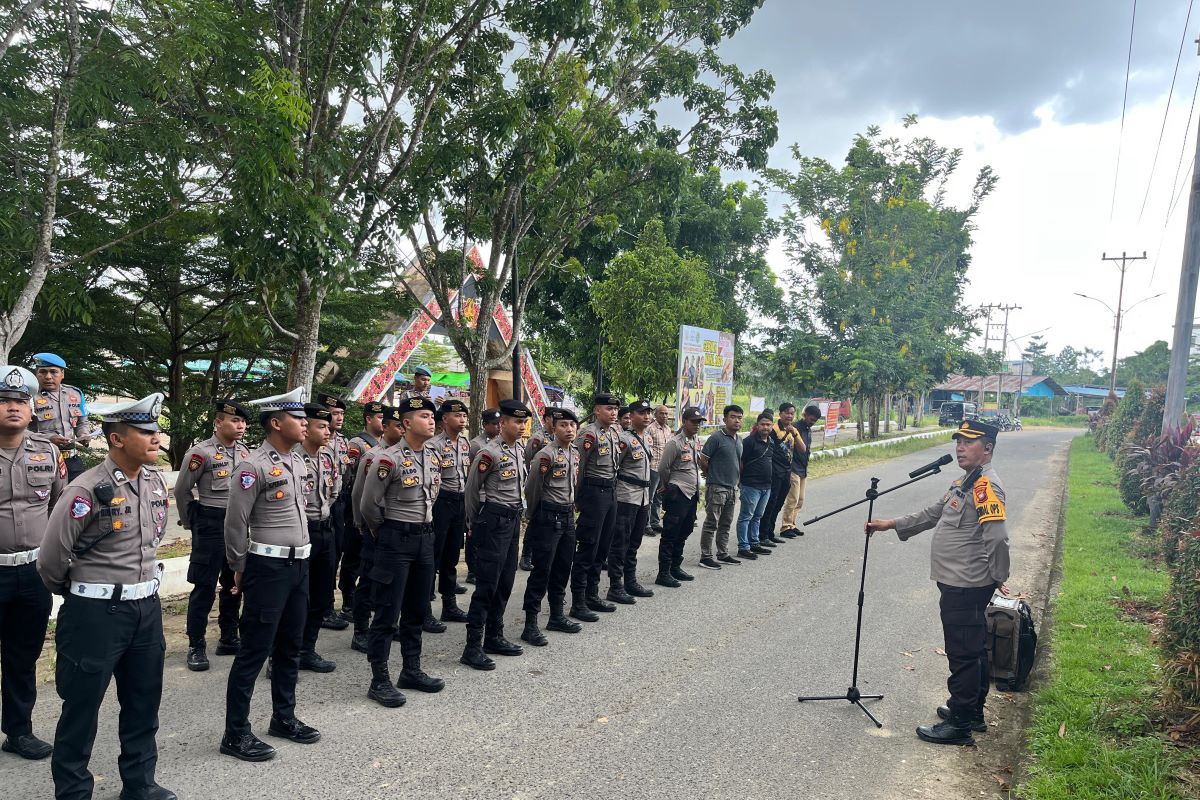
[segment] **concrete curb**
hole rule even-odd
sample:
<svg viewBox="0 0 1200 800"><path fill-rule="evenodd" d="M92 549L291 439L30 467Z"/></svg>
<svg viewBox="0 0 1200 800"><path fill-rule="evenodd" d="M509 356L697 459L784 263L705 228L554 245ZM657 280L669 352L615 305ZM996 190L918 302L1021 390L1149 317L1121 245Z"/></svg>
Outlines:
<svg viewBox="0 0 1200 800"><path fill-rule="evenodd" d="M857 450L865 448L886 446L906 441L918 439L929 439L944 435L951 431L947 429L921 433L881 440L855 444L842 447L817 450L811 454L810 459L843 457Z"/></svg>

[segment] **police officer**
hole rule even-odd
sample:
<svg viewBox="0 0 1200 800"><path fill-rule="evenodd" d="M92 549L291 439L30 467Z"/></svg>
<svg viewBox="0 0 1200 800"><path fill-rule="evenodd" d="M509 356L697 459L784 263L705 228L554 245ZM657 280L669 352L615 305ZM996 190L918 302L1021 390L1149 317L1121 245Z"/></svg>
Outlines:
<svg viewBox="0 0 1200 800"><path fill-rule="evenodd" d="M979 421L964 420L954 435L957 463L967 474L953 482L946 494L937 502L923 510L895 519L874 519L865 524L867 534L894 528L903 542L923 531L934 529L934 539L931 548L931 579L937 582L940 593L940 613L950 674L947 684L951 699L936 712L945 721L916 728L919 738L932 743L966 745L975 743L971 731L987 731L983 711L990 680L986 643L985 611L995 591L1006 594L1010 566L1004 489L991 463L999 428Z"/></svg>
<svg viewBox="0 0 1200 800"><path fill-rule="evenodd" d="M349 454L349 439L342 433L345 420L346 402L335 395L325 393L317 396L317 403L329 410L330 439L327 446L332 452L337 470L339 490L331 506L330 519L334 536L334 561L333 570L335 577L344 552L347 533L345 518L348 512L348 494L341 489L347 482L351 461ZM334 612L334 591L336 587L332 582L326 603L327 611L321 621L321 627L333 630L345 630L350 622Z"/></svg>
<svg viewBox="0 0 1200 800"><path fill-rule="evenodd" d="M7 621L0 629L0 729L6 735L1 749L33 761L49 756L53 748L33 734L31 717L36 698L36 663L42 650L52 604L50 593L38 577L36 563L46 530L49 511L57 502L66 482L66 467L59 449L46 437L28 430L37 383L32 373L18 366L0 366L0 617Z"/></svg>
<svg viewBox="0 0 1200 800"><path fill-rule="evenodd" d="M444 689L444 681L428 676L421 668L421 627L428 614L430 589L434 574L433 510L441 483L440 455L428 444L435 431L435 406L427 397L411 396L399 408L404 439L374 459L372 472L363 476L365 485L360 498L360 513L374 541L374 563L371 571L373 618L368 636L368 658L373 673L367 697L389 708L403 705L406 697L391 683L388 664L393 637L398 633L403 661L399 687L433 693Z"/></svg>
<svg viewBox="0 0 1200 800"><path fill-rule="evenodd" d="M465 436L468 408L460 399L450 398L443 402L436 414L442 430L430 443L438 455L441 474L441 485L433 511L434 545L437 590L442 598L441 622L466 623L467 614L457 607L456 595L466 589L457 584L456 576L459 553L463 546L465 523L464 490L471 463L470 446ZM427 619L425 629L430 630Z"/></svg>
<svg viewBox="0 0 1200 800"><path fill-rule="evenodd" d="M215 403L214 435L192 446L184 455L184 467L177 476L173 492L181 525L193 534L187 579L194 586L189 597L186 627L189 643L186 665L190 671L203 671L209 668L205 637L208 620L216 595L216 586L220 585L218 624L220 636L216 650L217 655L235 655L240 647L237 629L241 597L233 593L233 573L225 559L224 520L230 492L236 470L249 456L249 451L242 443L250 413L246 407L232 400L220 400ZM193 487L199 494L198 500L193 498Z"/></svg>
<svg viewBox="0 0 1200 800"><path fill-rule="evenodd" d="M532 431L525 448L525 463L531 466L534 456L547 444L554 439L552 432L553 422L552 415L552 407L544 407L541 419L541 429ZM532 571L532 550L527 528L522 542L520 558L518 565L519 569L527 572Z"/></svg>
<svg viewBox="0 0 1200 800"><path fill-rule="evenodd" d="M514 583L518 553L517 541L523 501L522 493L525 477L524 455L518 440L530 415L528 408L520 401L506 400L500 404L501 423L499 435L482 448L474 458L467 481L465 495L466 511L476 543L476 585L468 611L466 647L459 661L477 670L493 670L496 664L485 653L509 656L522 655L522 648L503 637L503 614Z"/></svg>
<svg viewBox="0 0 1200 800"><path fill-rule="evenodd" d="M39 353L32 356L40 391L35 399L34 416L38 432L49 437L54 444L62 451L66 462L69 480L73 480L84 472L84 464L77 451L78 447L86 448L90 440L85 399L82 391L76 387L62 384L67 364L59 355L51 353Z"/></svg>
<svg viewBox="0 0 1200 800"><path fill-rule="evenodd" d="M664 530L659 542L659 569L656 584L677 589L682 581L690 581L694 578L682 569L683 551L686 540L694 529L699 492L699 450L696 435L705 418L697 407L688 407L683 411L681 428L666 444L658 469L661 481L658 491L664 496Z"/></svg>
<svg viewBox="0 0 1200 800"><path fill-rule="evenodd" d="M248 717L255 680L269 654L274 656L271 680L273 712L268 734L305 744L318 742L321 733L297 719L294 712L299 657L308 610L308 559L311 551L306 514L305 485L308 471L303 458L292 449L305 438L307 423L302 386L288 393L252 401L260 410L259 422L267 436L238 472L227 511L224 529L227 559L235 574L235 586L245 596L241 625L242 646L230 670L227 687L225 732L220 743L220 752L247 761L264 761L275 757L275 749L253 735Z"/></svg>
<svg viewBox="0 0 1200 800"><path fill-rule="evenodd" d="M599 573L607 560L616 517L615 480L620 452L620 429L617 422L621 400L611 393L597 393L593 399L593 422L581 430L575 444L580 454L580 484L577 497L579 512L576 534L576 550L571 579L572 600L571 617L592 623L600 618L595 612L612 612L616 607L599 597Z"/></svg>
<svg viewBox="0 0 1200 800"><path fill-rule="evenodd" d="M652 406L648 400L638 400L629 405L630 430L622 432L621 451L615 488L617 508L613 539L608 558L608 572L610 583L607 599L616 603L633 604L636 597L653 597L653 591L644 587L638 582L636 573L637 553L648 525L652 463L651 454L645 433L652 419Z"/></svg>
<svg viewBox="0 0 1200 800"><path fill-rule="evenodd" d="M397 401L397 407L405 407L405 402L412 398L418 398L431 399L431 371L427 366L419 365L413 371L412 387L401 393Z"/></svg>
<svg viewBox="0 0 1200 800"><path fill-rule="evenodd" d="M524 537L532 544L533 568L528 581L523 604L526 620L521 639L535 646L545 646L548 642L537 626L542 598L549 592L550 617L546 628L566 633L578 633L582 627L564 615L565 593L570 578L575 548L574 506L578 474L579 454L572 446L577 433L578 417L569 409L550 407L544 419L554 440L536 453L529 462L529 472L525 492L529 523Z"/></svg>
<svg viewBox="0 0 1200 800"><path fill-rule="evenodd" d="M501 412L499 408L488 408L481 413L481 421L482 429L480 434L469 441L470 455L472 462L480 451L493 439L499 435L501 423ZM466 578L466 583L475 584L475 548L471 533L472 518L468 515L466 519L467 530L464 551L464 558L468 571Z"/></svg>
<svg viewBox="0 0 1200 800"><path fill-rule="evenodd" d="M356 475L360 461L367 452L379 445L383 430L383 403L372 401L363 405L364 430L349 439L347 448L348 464L344 473L342 489L339 499L343 504L343 546L338 579L338 589L342 596L342 608L338 615L340 619L352 623L355 588L360 576L360 563L362 547L362 538L354 519L356 513L351 499Z"/></svg>
<svg viewBox="0 0 1200 800"><path fill-rule="evenodd" d="M335 453L330 447L332 440L332 411L327 405L306 403L304 407L307 423L304 439L293 448L293 452L300 456L305 466L307 476L303 483L305 513L311 550L308 562L308 608L299 660L299 669L323 673L332 672L336 667L336 663L321 656L315 649L320 630L332 609L336 564L335 534L332 523L333 502L340 492L341 476ZM348 626L343 620L337 620L341 630Z"/></svg>
<svg viewBox="0 0 1200 800"><path fill-rule="evenodd" d="M368 650L368 634L373 607L371 600L372 587L370 575L374 565L375 553L375 538L370 532L361 513L361 499L366 483L366 477L373 470L375 459L387 453L403 439L402 417L398 408L384 405L381 417L384 425L379 445L373 448L360 457L351 498L351 507L353 511L353 521L362 544L359 569L360 577L355 591L353 615L354 632L351 644L352 649L366 654Z"/></svg>
<svg viewBox="0 0 1200 800"><path fill-rule="evenodd" d="M105 460L70 483L51 513L37 568L48 590L65 597L56 623L56 688L63 701L51 763L56 799L91 798L94 781L88 769L101 703L111 680L115 679L120 707L118 726L121 749L118 764L125 800L174 800L176 795L156 784L158 714L162 691L165 642L158 591L163 567L154 557L168 520L169 494L161 473L151 467L158 459L160 441L158 423L163 395L156 393L136 401L94 408L92 413L101 415L103 434L109 449Z"/></svg>

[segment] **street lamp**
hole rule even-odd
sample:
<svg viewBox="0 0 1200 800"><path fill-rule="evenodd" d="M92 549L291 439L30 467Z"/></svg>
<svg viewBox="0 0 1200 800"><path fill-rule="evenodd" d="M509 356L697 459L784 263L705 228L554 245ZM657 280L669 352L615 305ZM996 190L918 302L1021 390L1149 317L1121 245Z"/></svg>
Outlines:
<svg viewBox="0 0 1200 800"><path fill-rule="evenodd" d="M1115 394L1116 382L1117 357L1122 319L1123 315L1128 313L1137 306L1145 302L1161 297L1164 293L1160 293L1140 300L1129 306L1122 309L1118 300L1118 306L1115 310L1103 300L1083 293L1075 292L1076 296L1094 301L1103 305L1114 316L1114 339L1110 377L1110 393Z"/></svg>

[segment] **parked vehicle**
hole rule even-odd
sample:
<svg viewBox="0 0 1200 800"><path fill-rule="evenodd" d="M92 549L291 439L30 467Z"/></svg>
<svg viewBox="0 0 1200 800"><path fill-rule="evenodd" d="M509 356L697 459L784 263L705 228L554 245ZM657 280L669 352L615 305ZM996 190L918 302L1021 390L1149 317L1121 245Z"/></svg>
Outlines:
<svg viewBox="0 0 1200 800"><path fill-rule="evenodd" d="M939 426L952 426L957 427L964 419L973 420L979 419L978 404L970 402L948 401L939 406Z"/></svg>
<svg viewBox="0 0 1200 800"><path fill-rule="evenodd" d="M1011 431L1022 430L1022 425L1020 419L1014 416L1010 416L1002 413L995 417L994 422L1000 430L1006 432Z"/></svg>

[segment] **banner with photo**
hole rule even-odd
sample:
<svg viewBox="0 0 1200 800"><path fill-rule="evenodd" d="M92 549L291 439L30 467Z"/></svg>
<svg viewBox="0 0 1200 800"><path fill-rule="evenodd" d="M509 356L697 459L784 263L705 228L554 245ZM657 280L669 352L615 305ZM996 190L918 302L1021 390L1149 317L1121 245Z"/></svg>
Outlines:
<svg viewBox="0 0 1200 800"><path fill-rule="evenodd" d="M681 325L677 371L677 422L684 408L691 406L699 407L709 426L720 424L721 410L733 400L734 337L732 333Z"/></svg>

